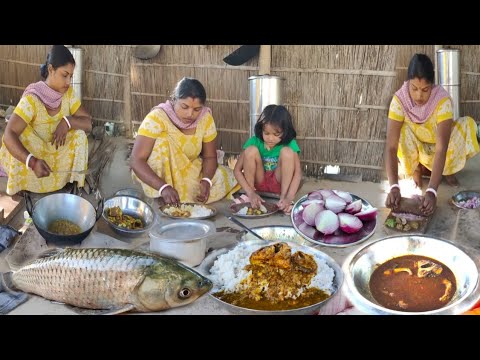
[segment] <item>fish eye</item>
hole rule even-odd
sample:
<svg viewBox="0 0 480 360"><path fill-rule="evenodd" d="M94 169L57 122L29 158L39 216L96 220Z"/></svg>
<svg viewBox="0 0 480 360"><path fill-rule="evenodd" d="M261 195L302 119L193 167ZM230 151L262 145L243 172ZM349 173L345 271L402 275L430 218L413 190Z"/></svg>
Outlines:
<svg viewBox="0 0 480 360"><path fill-rule="evenodd" d="M188 288L182 288L184 289L180 290L179 294L180 298L186 298L190 297L191 293L192 293L190 289Z"/></svg>

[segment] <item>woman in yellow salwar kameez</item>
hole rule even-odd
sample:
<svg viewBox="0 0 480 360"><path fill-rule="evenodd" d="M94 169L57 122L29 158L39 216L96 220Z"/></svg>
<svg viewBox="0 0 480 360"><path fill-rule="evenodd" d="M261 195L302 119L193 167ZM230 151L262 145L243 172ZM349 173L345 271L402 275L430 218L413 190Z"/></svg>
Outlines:
<svg viewBox="0 0 480 360"><path fill-rule="evenodd" d="M415 54L410 62L408 69L408 79L400 90L396 92L391 103L388 118L386 153L386 169L390 185L390 191L386 200L386 206L393 208L399 205L401 196L398 181L398 160L406 176L413 176L415 182L418 187L422 187L422 166L431 171L430 180L421 204L421 210L426 215L432 214L436 207L437 191L443 174L450 185L458 184L454 175L464 167L467 160L479 152L479 146L476 136L476 125L473 119L469 116L453 120L452 107L452 101L447 91L440 85L434 85L434 73L433 64L429 57L423 54Z"/></svg>
<svg viewBox="0 0 480 360"><path fill-rule="evenodd" d="M215 123L209 108L205 106L206 94L204 87L198 80L191 78L183 78L177 84L172 96L172 100L154 107L145 118L140 126L132 152L130 165L133 171L132 176L139 181L145 194L151 198L162 198L158 200L170 204L175 204L181 202L195 202L210 203L226 197L232 198L230 194L239 189L232 170L218 164L216 142L217 133Z"/></svg>
<svg viewBox="0 0 480 360"><path fill-rule="evenodd" d="M75 61L70 51L64 45L54 45L48 55L46 63L41 66L41 77L46 80L31 84L27 87L7 124L0 151L0 163L8 175L7 194L12 195L24 190L39 193L46 193L61 189L69 182L80 187L84 187L85 175L65 172L69 170L86 170L88 159L88 142L85 132L91 131L91 117L83 107L70 85L75 65ZM57 174L58 170L65 171Z"/></svg>

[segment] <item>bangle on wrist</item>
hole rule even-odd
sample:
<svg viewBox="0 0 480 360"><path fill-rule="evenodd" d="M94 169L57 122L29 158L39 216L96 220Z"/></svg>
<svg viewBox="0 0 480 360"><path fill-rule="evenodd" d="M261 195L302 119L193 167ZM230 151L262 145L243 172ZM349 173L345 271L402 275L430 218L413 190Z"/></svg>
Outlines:
<svg viewBox="0 0 480 360"><path fill-rule="evenodd" d="M173 186L167 183L166 183L160 187L159 192L160 197L162 193L162 191L167 187L171 187Z"/></svg>
<svg viewBox="0 0 480 360"><path fill-rule="evenodd" d="M30 168L29 166L30 159L33 157L34 157L32 153L30 153L27 157L25 163L27 169ZM33 165L31 168L32 169L33 169Z"/></svg>
<svg viewBox="0 0 480 360"><path fill-rule="evenodd" d="M70 122L66 116L63 116L63 118L66 122L69 128L69 131L71 129L71 125Z"/></svg>
<svg viewBox="0 0 480 360"><path fill-rule="evenodd" d="M397 188L400 192L400 188L399 184L394 184L390 186L390 191L389 189L390 193L394 188Z"/></svg>
<svg viewBox="0 0 480 360"><path fill-rule="evenodd" d="M201 181L203 180L209 183L210 187L214 186L213 185L212 181L209 179L209 178L205 177L201 179Z"/></svg>
<svg viewBox="0 0 480 360"><path fill-rule="evenodd" d="M437 198L437 191L434 189L430 187L426 189L425 193L429 192L433 194L434 194L435 198Z"/></svg>

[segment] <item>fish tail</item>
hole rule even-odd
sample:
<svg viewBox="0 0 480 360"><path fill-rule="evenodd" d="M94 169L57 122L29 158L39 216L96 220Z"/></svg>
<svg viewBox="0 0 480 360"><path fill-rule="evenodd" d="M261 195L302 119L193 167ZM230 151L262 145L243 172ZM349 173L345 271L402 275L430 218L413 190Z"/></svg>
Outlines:
<svg viewBox="0 0 480 360"><path fill-rule="evenodd" d="M28 295L22 292L14 291L15 287L12 280L12 272L5 273L0 273L0 315L6 314L8 313L28 299Z"/></svg>

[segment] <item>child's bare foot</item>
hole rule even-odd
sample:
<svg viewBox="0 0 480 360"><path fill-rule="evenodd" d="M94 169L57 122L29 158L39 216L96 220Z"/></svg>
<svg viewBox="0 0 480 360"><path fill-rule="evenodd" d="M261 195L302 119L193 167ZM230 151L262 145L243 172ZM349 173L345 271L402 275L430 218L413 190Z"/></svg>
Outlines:
<svg viewBox="0 0 480 360"><path fill-rule="evenodd" d="M425 176L430 177L431 175L431 171L421 164L420 163L421 168L422 176Z"/></svg>
<svg viewBox="0 0 480 360"><path fill-rule="evenodd" d="M459 183L456 177L452 174L453 175L448 175L444 176L447 183L448 184L453 187L458 187L459 185Z"/></svg>
<svg viewBox="0 0 480 360"><path fill-rule="evenodd" d="M422 172L420 166L421 166L419 163L419 165L414 172L413 177L413 179L415 183L418 188L422 188L423 183L422 180Z"/></svg>

